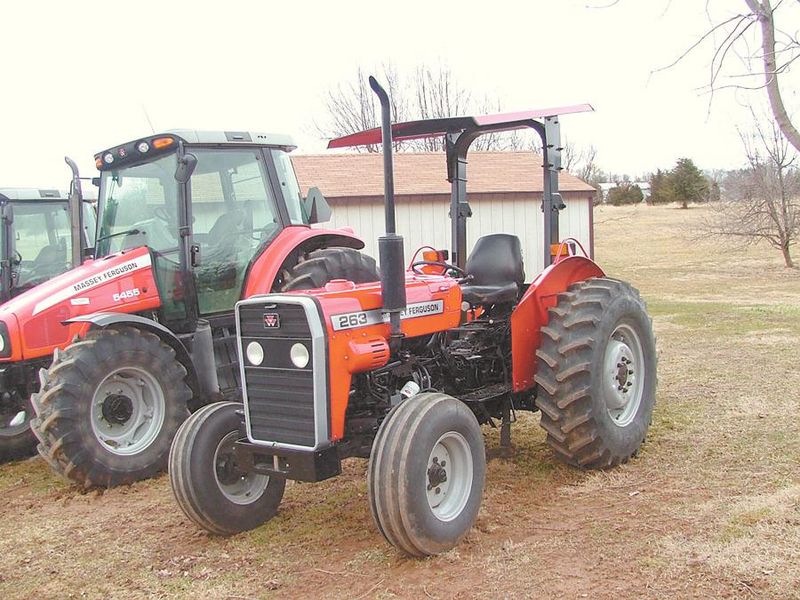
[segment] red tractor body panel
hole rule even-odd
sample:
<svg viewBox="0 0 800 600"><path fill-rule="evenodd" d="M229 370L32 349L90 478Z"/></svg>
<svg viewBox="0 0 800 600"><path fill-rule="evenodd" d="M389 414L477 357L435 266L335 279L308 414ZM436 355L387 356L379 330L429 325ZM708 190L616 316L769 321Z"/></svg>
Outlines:
<svg viewBox="0 0 800 600"><path fill-rule="evenodd" d="M151 265L151 256L147 247L140 247L96 260L89 260L77 267L12 299L0 308L0 317L8 327L12 353L8 358L0 358L0 362L12 362L46 356L53 353L55 348L67 345L75 335L83 334L88 327L86 323L63 324L67 319L102 311L131 313L157 309L161 304Z"/></svg>
<svg viewBox="0 0 800 600"><path fill-rule="evenodd" d="M156 310L162 305L152 266L152 260L149 248L142 246L95 260L88 260L82 265L14 298L0 307L0 318L7 324L12 351L10 356L0 359L0 363L13 362L48 356L58 347L66 347L76 335L82 336L91 325L85 322L64 323L70 319L99 312L136 313ZM330 243L357 248L363 247L363 242L350 231L317 229L306 226L293 226L283 229L253 262L242 292L242 298L271 291L281 265L291 253L304 244L318 240L321 244Z"/></svg>
<svg viewBox="0 0 800 600"><path fill-rule="evenodd" d="M328 338L328 366L330 398L331 442L343 439L345 427L345 414L348 404L352 374L373 370L386 364L390 355L387 341L390 335L390 327L381 314L382 302L380 283L358 285L336 280L323 289L303 292L316 298L321 308ZM441 276L420 276L409 272L406 276L407 308L402 315L401 328L404 335L409 338L432 334L458 326L461 321L461 291L455 279Z"/></svg>
<svg viewBox="0 0 800 600"><path fill-rule="evenodd" d="M511 319L512 365L513 391L518 392L531 388L534 384L534 377L536 369L536 352L541 342L541 328L548 324L548 309L557 304L557 295L565 291L574 283L594 277L603 277L604 273L598 265L588 258L577 256L571 256L553 264L540 273L530 285L512 314Z"/></svg>
<svg viewBox="0 0 800 600"><path fill-rule="evenodd" d="M241 298L248 298L257 294L269 293L272 289L280 268L290 254L306 243L319 241L322 246L338 245L359 249L364 247L364 242L348 229L328 229L312 228L308 226L290 226L283 229L262 253L253 261L243 288Z"/></svg>

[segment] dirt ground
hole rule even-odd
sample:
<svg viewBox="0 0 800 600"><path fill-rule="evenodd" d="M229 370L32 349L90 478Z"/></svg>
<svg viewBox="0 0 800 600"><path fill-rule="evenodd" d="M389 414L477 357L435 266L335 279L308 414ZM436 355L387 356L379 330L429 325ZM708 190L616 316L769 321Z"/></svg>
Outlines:
<svg viewBox="0 0 800 600"><path fill-rule="evenodd" d="M659 351L659 390L653 426L640 455L625 466L606 472L582 472L559 464L547 448L536 416L524 417L514 431L515 458L490 461L484 501L476 527L458 548L440 557L420 561L403 558L383 540L371 521L366 496L365 461L347 460L343 476L321 484L289 484L279 516L256 531L226 539L207 536L184 517L173 500L166 477L100 493L85 494L55 479L39 458L0 467L0 597L9 598L352 598L800 598L800 374L797 350L800 339L800 273L783 268L779 254L765 248L733 249L715 241L695 239L693 228L705 209L639 208L599 208L596 214L596 256L610 275L632 281L642 291L654 319ZM487 446L497 446L497 435L487 429Z"/></svg>

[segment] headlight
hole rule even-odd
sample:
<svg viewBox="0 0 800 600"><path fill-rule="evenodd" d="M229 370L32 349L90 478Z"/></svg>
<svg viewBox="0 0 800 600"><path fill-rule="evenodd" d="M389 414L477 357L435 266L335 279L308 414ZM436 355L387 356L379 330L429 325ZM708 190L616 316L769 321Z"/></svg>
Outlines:
<svg viewBox="0 0 800 600"><path fill-rule="evenodd" d="M4 336L0 335L0 353L1 355L4 351L6 346L6 342Z"/></svg>
<svg viewBox="0 0 800 600"><path fill-rule="evenodd" d="M290 358L292 362L296 367L301 369L307 366L310 358L308 350L302 343L296 343L291 347L290 354Z"/></svg>
<svg viewBox="0 0 800 600"><path fill-rule="evenodd" d="M264 358L264 354L263 347L257 342L253 341L248 344L246 350L246 356L248 360L251 364L255 366L259 366L263 362Z"/></svg>

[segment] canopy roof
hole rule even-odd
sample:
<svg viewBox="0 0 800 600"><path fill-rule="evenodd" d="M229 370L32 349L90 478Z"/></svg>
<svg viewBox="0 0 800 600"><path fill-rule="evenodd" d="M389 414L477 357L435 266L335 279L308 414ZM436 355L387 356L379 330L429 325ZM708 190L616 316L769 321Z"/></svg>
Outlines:
<svg viewBox="0 0 800 600"><path fill-rule="evenodd" d="M494 131L507 131L526 128L531 120L567 114L594 111L593 107L589 104L576 105L508 113L502 113L479 116L455 117L427 119L392 124L392 138L397 141L434 137L467 130L490 128ZM373 128L333 139L328 144L329 149L381 143L381 128Z"/></svg>

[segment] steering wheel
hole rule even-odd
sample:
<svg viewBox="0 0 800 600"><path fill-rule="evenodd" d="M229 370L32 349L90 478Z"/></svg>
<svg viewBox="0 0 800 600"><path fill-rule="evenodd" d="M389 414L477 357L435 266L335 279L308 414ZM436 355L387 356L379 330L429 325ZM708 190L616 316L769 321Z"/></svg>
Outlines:
<svg viewBox="0 0 800 600"><path fill-rule="evenodd" d="M455 265L449 263L436 261L417 261L411 264L411 271L417 274L427 274L417 269L421 266L434 266L442 268L445 272L450 271L455 272L458 276L459 281L466 281L472 278L465 270Z"/></svg>
<svg viewBox="0 0 800 600"><path fill-rule="evenodd" d="M168 224L171 224L171 219L169 214L163 206L157 206L152 211L154 216Z"/></svg>

